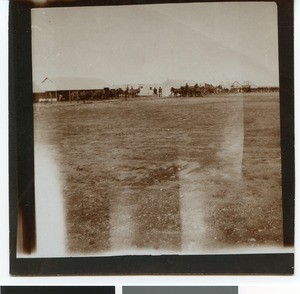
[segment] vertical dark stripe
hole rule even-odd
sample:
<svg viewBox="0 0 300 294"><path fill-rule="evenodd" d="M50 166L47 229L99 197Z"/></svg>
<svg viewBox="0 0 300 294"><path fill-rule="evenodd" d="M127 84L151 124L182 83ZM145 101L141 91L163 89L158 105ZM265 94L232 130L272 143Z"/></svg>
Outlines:
<svg viewBox="0 0 300 294"><path fill-rule="evenodd" d="M1 288L1 293L6 294L62 294L87 294L85 293L94 294L115 294L115 287L111 286L5 286Z"/></svg>
<svg viewBox="0 0 300 294"><path fill-rule="evenodd" d="M10 53L9 57L10 61L9 67L10 111L10 115L11 123L15 123L13 127L11 126L10 132L13 132L14 137L10 136L12 140L10 143L10 155L14 157L14 170L10 170L12 174L16 176L17 183L13 182L12 185L17 185L17 190L13 190L17 195L18 203L14 203L18 208L18 214L21 218L23 241L23 251L28 254L35 249L36 245L35 205L34 192L34 169L33 146L33 118L32 83L31 64L32 66L31 53L31 9L25 1L18 2L12 1L10 4Z"/></svg>
<svg viewBox="0 0 300 294"><path fill-rule="evenodd" d="M294 76L293 35L293 1L280 0L278 2L278 25L279 47L280 88L280 108L281 130L281 147L282 169L283 205L284 235L284 243L286 246L290 246L294 245L294 225L295 193L294 183L295 179L295 169L294 164L295 160L294 153Z"/></svg>

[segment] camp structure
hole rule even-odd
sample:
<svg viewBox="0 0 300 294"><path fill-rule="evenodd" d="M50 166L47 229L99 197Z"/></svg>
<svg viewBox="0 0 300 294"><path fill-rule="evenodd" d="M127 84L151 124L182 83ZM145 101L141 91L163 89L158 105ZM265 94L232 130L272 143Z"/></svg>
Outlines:
<svg viewBox="0 0 300 294"><path fill-rule="evenodd" d="M46 102L63 101L67 101L76 100L78 97L78 92L82 90L89 92L107 87L110 87L110 85L104 81L100 79L92 78L52 78L46 77L38 84L33 82L33 96L34 102Z"/></svg>

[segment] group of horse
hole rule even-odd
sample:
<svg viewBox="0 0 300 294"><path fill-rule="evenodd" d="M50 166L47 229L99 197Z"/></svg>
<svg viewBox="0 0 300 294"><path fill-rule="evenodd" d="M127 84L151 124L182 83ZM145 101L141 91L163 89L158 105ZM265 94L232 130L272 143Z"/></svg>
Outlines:
<svg viewBox="0 0 300 294"><path fill-rule="evenodd" d="M200 86L197 84L193 85L195 86L190 86L187 84L184 86L179 87L181 88L176 88L172 87L170 90L171 92L171 96L178 97L178 96L183 97L202 97L211 94L220 94L229 93L230 90L220 85L216 87L210 84L206 84L202 86Z"/></svg>
<svg viewBox="0 0 300 294"><path fill-rule="evenodd" d="M133 88L129 89L128 87L124 90L121 88L114 89L106 88L95 90L90 91L84 90L78 92L78 100L84 100L82 101L89 100L99 100L112 99L116 99L122 97L126 98L124 99L131 98L135 98L140 92L140 88L135 89Z"/></svg>

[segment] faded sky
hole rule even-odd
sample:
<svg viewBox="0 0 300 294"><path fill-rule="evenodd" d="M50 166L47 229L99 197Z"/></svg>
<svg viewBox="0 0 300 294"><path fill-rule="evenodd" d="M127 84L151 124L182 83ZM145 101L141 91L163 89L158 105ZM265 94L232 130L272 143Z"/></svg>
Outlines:
<svg viewBox="0 0 300 294"><path fill-rule="evenodd" d="M277 27L277 8L275 3L254 2L234 3L167 4L130 6L89 7L67 8L40 8L32 10L33 74L34 82L39 83L46 77L92 77L102 79L111 84L142 83L150 83L163 82L168 79L192 79L200 82L227 83L235 81L250 81L258 85L278 85L278 50Z"/></svg>

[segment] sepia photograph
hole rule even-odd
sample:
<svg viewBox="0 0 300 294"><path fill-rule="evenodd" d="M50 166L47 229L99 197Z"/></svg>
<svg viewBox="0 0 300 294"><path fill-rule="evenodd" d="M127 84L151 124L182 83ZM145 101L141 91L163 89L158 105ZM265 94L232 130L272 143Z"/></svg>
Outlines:
<svg viewBox="0 0 300 294"><path fill-rule="evenodd" d="M16 259L79 257L180 256L254 254L293 254L293 236L288 239L287 231L293 232L293 227L288 227L285 218L293 208L286 205L286 175L284 135L286 113L282 112L283 96L286 84L282 83L278 23L278 3L270 1L238 2L163 3L119 5L37 5L30 9L30 30L26 29L30 37L30 69L31 105L25 106L32 109L33 177L27 190L19 196L16 227Z"/></svg>

